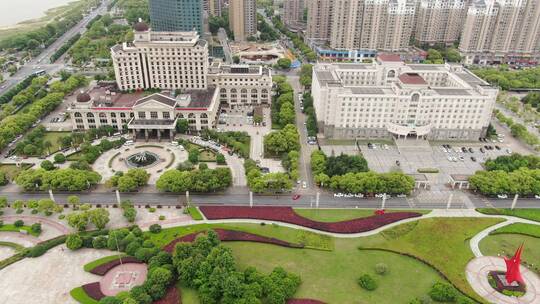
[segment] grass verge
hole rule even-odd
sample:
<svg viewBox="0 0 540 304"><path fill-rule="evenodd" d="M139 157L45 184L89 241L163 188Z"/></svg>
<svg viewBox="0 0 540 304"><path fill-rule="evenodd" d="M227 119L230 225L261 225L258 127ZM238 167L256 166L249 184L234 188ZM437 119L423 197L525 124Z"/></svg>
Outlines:
<svg viewBox="0 0 540 304"><path fill-rule="evenodd" d="M502 227L490 233L491 235L506 234L517 234L540 238L540 225L534 225L522 223L515 223L510 225Z"/></svg>
<svg viewBox="0 0 540 304"><path fill-rule="evenodd" d="M478 208L477 211L484 214L493 215L500 215L513 216L530 220L540 222L540 209L515 209L513 210L509 209L487 208Z"/></svg>
<svg viewBox="0 0 540 304"><path fill-rule="evenodd" d="M4 225L0 227L0 231L17 232L21 231L19 230L23 230L25 231L30 235L37 237L40 235L40 232L36 232L32 231L30 227L28 226L15 227L15 225L11 224L4 224Z"/></svg>
<svg viewBox="0 0 540 304"><path fill-rule="evenodd" d="M192 219L196 221L203 220L203 217L198 208L193 206L189 206L191 207L187 207L187 209L186 209L188 213L191 217Z"/></svg>
<svg viewBox="0 0 540 304"><path fill-rule="evenodd" d="M83 267L86 272L89 272L95 268L99 266L107 263L114 260L118 259L120 255L120 257L125 257L128 255L124 254L116 254L118 255L114 255L108 256L95 260L84 265L84 267Z"/></svg>
<svg viewBox="0 0 540 304"><path fill-rule="evenodd" d="M14 243L10 242L0 241L0 246L8 247L13 248L16 252L20 252L24 250L25 248L24 246Z"/></svg>
<svg viewBox="0 0 540 304"><path fill-rule="evenodd" d="M299 215L312 220L322 222L335 222L351 220L361 218L369 217L374 215L375 209L311 209L295 208L294 211ZM430 210L410 210L387 210L387 212L417 212L422 214L426 214L432 211Z"/></svg>
<svg viewBox="0 0 540 304"><path fill-rule="evenodd" d="M77 301L82 304L99 304L99 302L93 299L86 294L82 287L78 287L76 288L75 288L70 291L70 295Z"/></svg>

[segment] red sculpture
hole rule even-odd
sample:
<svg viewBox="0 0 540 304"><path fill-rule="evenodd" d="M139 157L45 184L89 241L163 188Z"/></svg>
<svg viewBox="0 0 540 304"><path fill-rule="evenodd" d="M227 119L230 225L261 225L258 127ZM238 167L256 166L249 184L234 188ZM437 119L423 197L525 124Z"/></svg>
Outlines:
<svg viewBox="0 0 540 304"><path fill-rule="evenodd" d="M524 281L521 274L520 269L521 255L523 248L523 243L517 250L513 257L509 259L505 257L506 258L504 258L507 270L506 273L506 278L507 284L512 284L513 282L517 282L524 285Z"/></svg>
<svg viewBox="0 0 540 304"><path fill-rule="evenodd" d="M379 210L375 210L375 215L383 215L385 214L385 210L383 209L377 209Z"/></svg>

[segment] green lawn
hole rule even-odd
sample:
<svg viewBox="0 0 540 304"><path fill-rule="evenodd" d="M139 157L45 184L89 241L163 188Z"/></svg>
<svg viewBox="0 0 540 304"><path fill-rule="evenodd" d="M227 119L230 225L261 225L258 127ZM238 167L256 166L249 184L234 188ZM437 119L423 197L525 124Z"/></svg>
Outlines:
<svg viewBox="0 0 540 304"><path fill-rule="evenodd" d="M75 288L70 291L70 295L77 301L82 304L99 304L99 302L89 297L83 289L82 287L78 287L76 288Z"/></svg>
<svg viewBox="0 0 540 304"><path fill-rule="evenodd" d="M532 268L536 273L540 274L540 267L537 262L540 261L540 243L540 238L516 234L498 234L496 235L491 235L482 240L479 245L481 252L485 255L498 256L496 255L507 256L512 256L520 245L524 243L524 249L522 255L522 262L526 263L533 264Z"/></svg>
<svg viewBox="0 0 540 304"><path fill-rule="evenodd" d="M407 303L414 298L426 295L433 283L444 280L435 270L428 266L411 258L388 252L361 250L357 250L358 239L350 240L335 239L335 251L329 252L305 249L295 250L265 244L245 243L226 243L226 246L232 248L238 264L241 269L253 266L266 273L279 266L300 276L303 282L295 297L316 299L331 303L378 303L382 304ZM365 273L370 273L377 281L380 288L371 292L363 290L356 282L359 276ZM385 276L375 275L374 268L377 263L384 263L388 265L389 271Z"/></svg>
<svg viewBox="0 0 540 304"><path fill-rule="evenodd" d="M214 152L207 150L202 150L200 151L199 160L201 162L215 162L216 160L216 155Z"/></svg>
<svg viewBox="0 0 540 304"><path fill-rule="evenodd" d="M329 250L333 249L334 243L332 238L327 236L311 232L274 225L240 224L202 224L186 227L176 227L163 229L159 234L146 233L152 241L159 246L165 246L176 238L199 231L203 231L212 228L218 228L242 231L264 236L275 238L293 243L302 243L308 248L324 250Z"/></svg>
<svg viewBox="0 0 540 304"><path fill-rule="evenodd" d="M85 271L89 272L93 269L99 266L111 261L116 260L120 257L119 256L118 254L115 255L107 256L93 261L86 264L83 267ZM125 254L120 254L121 258L122 257L128 256Z"/></svg>
<svg viewBox="0 0 540 304"><path fill-rule="evenodd" d="M202 220L203 220L203 217L201 213L198 209L197 207L191 206L189 207L187 207L187 211L189 215L190 215L192 219L197 221Z"/></svg>
<svg viewBox="0 0 540 304"><path fill-rule="evenodd" d="M71 132L46 131L44 137L44 141L49 141L52 145L49 151L53 154L58 151L60 150L60 145L59 147L58 140L59 138L67 136L71 134ZM45 149L44 154L48 153L49 152Z"/></svg>
<svg viewBox="0 0 540 304"><path fill-rule="evenodd" d="M0 227L0 231L18 232L21 230L27 231L27 233L33 236L37 237L41 234L39 233L33 232L30 227L30 226L15 227L13 224L4 224L4 225Z"/></svg>
<svg viewBox="0 0 540 304"><path fill-rule="evenodd" d="M191 288L185 287L178 283L176 287L180 289L181 299L182 304L200 304L200 302L198 296L197 291Z"/></svg>
<svg viewBox="0 0 540 304"><path fill-rule="evenodd" d="M491 235L502 234L520 234L538 238L540 238L540 225L535 225L520 223L516 223L509 225L498 229L492 232Z"/></svg>
<svg viewBox="0 0 540 304"><path fill-rule="evenodd" d="M478 208L477 211L485 214L494 215L502 215L513 216L531 220L534 221L540 222L540 209L513 209L515 210L507 209L485 208Z"/></svg>
<svg viewBox="0 0 540 304"><path fill-rule="evenodd" d="M362 218L367 217L374 215L375 209L307 209L295 208L294 210L297 214L302 216L316 221L325 222L334 222L350 220L358 218ZM432 210L390 210L387 212L397 212L401 211L414 212L418 212L424 214L428 213Z"/></svg>
<svg viewBox="0 0 540 304"><path fill-rule="evenodd" d="M472 289L468 283L464 271L468 262L474 257L469 246L469 241L474 235L488 227L503 221L502 219L478 218L430 218L404 224L386 230L379 234L362 239L359 243L360 247L366 248L384 249L411 255L427 262L440 271L461 291L481 302L483 301Z"/></svg>
<svg viewBox="0 0 540 304"><path fill-rule="evenodd" d="M66 159L69 161L76 161L80 160L81 156L82 156L82 152L80 151L76 152L75 152L66 156Z"/></svg>
<svg viewBox="0 0 540 304"><path fill-rule="evenodd" d="M14 164L0 164L0 171L4 173L8 178L9 180L13 180L17 177L20 172L33 166L32 164L27 164L23 163L20 167L18 167Z"/></svg>

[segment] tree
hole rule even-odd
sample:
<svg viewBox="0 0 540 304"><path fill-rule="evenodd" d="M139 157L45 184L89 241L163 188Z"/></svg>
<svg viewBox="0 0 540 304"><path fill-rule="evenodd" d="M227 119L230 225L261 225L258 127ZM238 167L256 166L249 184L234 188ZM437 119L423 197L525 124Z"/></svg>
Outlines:
<svg viewBox="0 0 540 304"><path fill-rule="evenodd" d="M291 66L291 60L287 58L279 58L277 62L278 67L282 69L289 69Z"/></svg>
<svg viewBox="0 0 540 304"><path fill-rule="evenodd" d="M46 214L51 213L53 212L56 205L56 203L50 199L42 199L38 201L38 211Z"/></svg>
<svg viewBox="0 0 540 304"><path fill-rule="evenodd" d="M49 156L51 154L50 149L52 147L52 143L50 141L46 140L47 141L44 141L42 145L45 150L46 148Z"/></svg>
<svg viewBox="0 0 540 304"><path fill-rule="evenodd" d="M287 102L282 104L280 109L279 116L280 123L281 125L294 124L295 120L295 114L294 107L291 103Z"/></svg>
<svg viewBox="0 0 540 304"><path fill-rule="evenodd" d="M54 169L56 168L52 162L48 160L44 160L41 164L40 167L47 171L55 170Z"/></svg>
<svg viewBox="0 0 540 304"><path fill-rule="evenodd" d="M73 227L79 231L84 231L89 221L88 214L85 212L80 212L78 213L74 213L68 214L66 218L69 226Z"/></svg>
<svg viewBox="0 0 540 304"><path fill-rule="evenodd" d="M188 159L191 163L196 164L199 162L199 158L200 154L199 150L197 148L193 148L189 150Z"/></svg>
<svg viewBox="0 0 540 304"><path fill-rule="evenodd" d="M457 298L458 294L455 288L451 285L439 282L438 282L434 284L429 292L429 296L434 300L438 302L455 302L456 298Z"/></svg>
<svg viewBox="0 0 540 304"><path fill-rule="evenodd" d="M42 230L41 223L35 223L31 225L31 231L35 233L41 233Z"/></svg>
<svg viewBox="0 0 540 304"><path fill-rule="evenodd" d="M223 154L219 153L216 156L216 161L218 165L222 165L226 164L225 156Z"/></svg>
<svg viewBox="0 0 540 304"><path fill-rule="evenodd" d="M326 159L326 168L324 172L331 177L337 175L343 175L348 173L368 172L368 165L366 160L361 156L357 155L351 156L342 154L336 157L332 156Z"/></svg>
<svg viewBox="0 0 540 304"><path fill-rule="evenodd" d="M96 228L101 229L105 228L106 225L109 221L109 213L107 210L100 208L99 208L87 211L88 217L90 222L96 226Z"/></svg>
<svg viewBox="0 0 540 304"><path fill-rule="evenodd" d="M366 290L371 291L375 290L378 286L376 281L368 274L364 274L358 279L358 283L360 286Z"/></svg>
<svg viewBox="0 0 540 304"><path fill-rule="evenodd" d="M125 209L123 214L126 219L131 223L134 222L136 217L137 213L136 209L132 207Z"/></svg>
<svg viewBox="0 0 540 304"><path fill-rule="evenodd" d="M77 210L79 205L80 205L80 198L78 196L72 195L70 196L68 196L67 201L69 205L72 205L73 210Z"/></svg>
<svg viewBox="0 0 540 304"><path fill-rule="evenodd" d="M177 122L176 127L176 131L179 133L183 134L187 133L187 132L189 128L189 124L188 120L184 119L179 119Z"/></svg>
<svg viewBox="0 0 540 304"><path fill-rule="evenodd" d="M188 171L168 170L160 176L156 183L156 187L160 190L170 192L179 193L187 191L191 189L192 182L191 173Z"/></svg>
<svg viewBox="0 0 540 304"><path fill-rule="evenodd" d="M72 234L68 236L66 240L66 247L71 250L76 250L82 247L83 243L82 238L77 234Z"/></svg>

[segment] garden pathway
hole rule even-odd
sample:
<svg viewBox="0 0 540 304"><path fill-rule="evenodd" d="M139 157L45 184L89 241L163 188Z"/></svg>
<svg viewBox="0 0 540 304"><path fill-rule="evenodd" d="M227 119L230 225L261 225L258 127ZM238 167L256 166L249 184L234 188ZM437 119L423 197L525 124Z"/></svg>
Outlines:
<svg viewBox="0 0 540 304"><path fill-rule="evenodd" d="M42 223L42 232L39 237L40 240L47 240L58 236L67 234L71 233L72 229L71 229L60 222L52 219L41 216L25 215L5 215L1 216L0 215L0 219L7 223L11 223L17 220L23 220L26 225L30 225L34 223Z"/></svg>

